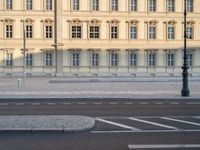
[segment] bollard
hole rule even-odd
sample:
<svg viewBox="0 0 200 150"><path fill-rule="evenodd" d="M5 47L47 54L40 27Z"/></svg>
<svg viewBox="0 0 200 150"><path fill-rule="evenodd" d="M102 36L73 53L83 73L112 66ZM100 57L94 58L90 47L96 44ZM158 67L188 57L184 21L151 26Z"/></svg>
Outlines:
<svg viewBox="0 0 200 150"><path fill-rule="evenodd" d="M21 87L21 78L18 78L18 82L16 83L18 83L18 87Z"/></svg>

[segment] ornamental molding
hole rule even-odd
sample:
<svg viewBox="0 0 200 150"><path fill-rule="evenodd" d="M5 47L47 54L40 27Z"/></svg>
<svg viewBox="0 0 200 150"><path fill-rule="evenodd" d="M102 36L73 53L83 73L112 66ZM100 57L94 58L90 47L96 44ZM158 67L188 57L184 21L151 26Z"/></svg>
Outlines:
<svg viewBox="0 0 200 150"><path fill-rule="evenodd" d="M125 21L131 25L138 25L139 22L141 22L136 19L133 19L129 21Z"/></svg>
<svg viewBox="0 0 200 150"><path fill-rule="evenodd" d="M175 26L177 23L177 21L173 20L169 20L164 22L165 23L168 25Z"/></svg>
<svg viewBox="0 0 200 150"><path fill-rule="evenodd" d="M40 21L47 25L52 25L54 21L52 19L48 18L45 19Z"/></svg>
<svg viewBox="0 0 200 150"><path fill-rule="evenodd" d="M157 25L158 23L158 21L154 19L152 20L146 21L144 22L150 25Z"/></svg>
<svg viewBox="0 0 200 150"><path fill-rule="evenodd" d="M120 21L116 19L111 19L113 20L106 21L112 25L119 25Z"/></svg>
<svg viewBox="0 0 200 150"><path fill-rule="evenodd" d="M70 20L67 21L73 25L82 25L84 21L77 18Z"/></svg>
<svg viewBox="0 0 200 150"><path fill-rule="evenodd" d="M94 25L99 26L100 25L102 21L101 21L97 19L94 19L86 21L91 25Z"/></svg>
<svg viewBox="0 0 200 150"><path fill-rule="evenodd" d="M6 18L1 20L5 25L13 25L13 23L15 20L10 18Z"/></svg>

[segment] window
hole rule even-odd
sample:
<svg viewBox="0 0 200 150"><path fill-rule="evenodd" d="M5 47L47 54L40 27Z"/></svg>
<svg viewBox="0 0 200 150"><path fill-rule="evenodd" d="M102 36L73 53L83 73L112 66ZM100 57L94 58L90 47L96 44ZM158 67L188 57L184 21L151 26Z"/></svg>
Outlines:
<svg viewBox="0 0 200 150"><path fill-rule="evenodd" d="M95 67L99 66L99 53L95 52L92 52L91 55L91 64L94 68Z"/></svg>
<svg viewBox="0 0 200 150"><path fill-rule="evenodd" d="M154 26L150 26L149 29L149 39L156 39L156 27Z"/></svg>
<svg viewBox="0 0 200 150"><path fill-rule="evenodd" d="M167 54L167 63L168 67L170 67L174 66L174 60L175 62L174 58L175 60L175 55L173 51L169 51Z"/></svg>
<svg viewBox="0 0 200 150"><path fill-rule="evenodd" d="M175 39L175 27L171 26L169 26L168 29L167 38L170 39Z"/></svg>
<svg viewBox="0 0 200 150"><path fill-rule="evenodd" d="M117 39L118 37L118 26L111 26L111 39Z"/></svg>
<svg viewBox="0 0 200 150"><path fill-rule="evenodd" d="M92 0L92 10L94 11L98 11L99 9L99 0Z"/></svg>
<svg viewBox="0 0 200 150"><path fill-rule="evenodd" d="M27 53L26 56L26 66L32 66L33 58L33 57L31 53Z"/></svg>
<svg viewBox="0 0 200 150"><path fill-rule="evenodd" d="M6 38L12 38L13 36L13 26L11 25L6 25Z"/></svg>
<svg viewBox="0 0 200 150"><path fill-rule="evenodd" d="M82 30L81 26L72 26L72 38L82 38Z"/></svg>
<svg viewBox="0 0 200 150"><path fill-rule="evenodd" d="M52 62L53 56L53 54L49 52L48 52L45 54L46 58L46 66L52 66L53 64L53 60Z"/></svg>
<svg viewBox="0 0 200 150"><path fill-rule="evenodd" d="M52 0L46 0L46 10L52 10Z"/></svg>
<svg viewBox="0 0 200 150"><path fill-rule="evenodd" d="M47 25L45 26L46 30L46 38L52 38L52 25Z"/></svg>
<svg viewBox="0 0 200 150"><path fill-rule="evenodd" d="M187 0L186 3L187 9L186 7L187 11L188 12L193 12L193 0Z"/></svg>
<svg viewBox="0 0 200 150"><path fill-rule="evenodd" d="M175 10L175 0L167 0L168 12L174 12Z"/></svg>
<svg viewBox="0 0 200 150"><path fill-rule="evenodd" d="M11 53L6 53L6 66L11 67L9 66L13 66L13 54Z"/></svg>
<svg viewBox="0 0 200 150"><path fill-rule="evenodd" d="M193 39L193 27L187 27L186 29L186 33L187 39Z"/></svg>
<svg viewBox="0 0 200 150"><path fill-rule="evenodd" d="M6 9L8 10L12 10L13 8L13 1L11 0L6 0Z"/></svg>
<svg viewBox="0 0 200 150"><path fill-rule="evenodd" d="M79 66L79 52L72 52L72 66L76 67Z"/></svg>
<svg viewBox="0 0 200 150"><path fill-rule="evenodd" d="M131 26L130 29L130 39L137 39L137 26Z"/></svg>
<svg viewBox="0 0 200 150"><path fill-rule="evenodd" d="M32 10L32 0L26 0L26 10Z"/></svg>
<svg viewBox="0 0 200 150"><path fill-rule="evenodd" d="M193 66L193 53L188 50L187 57L187 64L189 67Z"/></svg>
<svg viewBox="0 0 200 150"><path fill-rule="evenodd" d="M130 52L129 53L129 66L137 66L137 56L136 52L132 51Z"/></svg>
<svg viewBox="0 0 200 150"><path fill-rule="evenodd" d="M73 9L74 11L78 11L79 9L79 0L73 0Z"/></svg>
<svg viewBox="0 0 200 150"><path fill-rule="evenodd" d="M26 25L26 38L32 38L33 36L32 31L33 33L32 25Z"/></svg>
<svg viewBox="0 0 200 150"><path fill-rule="evenodd" d="M150 52L148 55L148 66L151 67L155 67L156 63L156 54L154 52Z"/></svg>
<svg viewBox="0 0 200 150"><path fill-rule="evenodd" d="M110 64L113 68L114 67L118 66L118 54L115 52L111 52L110 55Z"/></svg>
<svg viewBox="0 0 200 150"><path fill-rule="evenodd" d="M90 38L99 38L99 26L90 26Z"/></svg>
<svg viewBox="0 0 200 150"><path fill-rule="evenodd" d="M151 12L155 12L156 10L156 0L149 0L149 11Z"/></svg>
<svg viewBox="0 0 200 150"><path fill-rule="evenodd" d="M112 7L112 11L118 11L118 0L110 0L112 1L111 5Z"/></svg>
<svg viewBox="0 0 200 150"><path fill-rule="evenodd" d="M130 10L133 11L137 11L137 0L130 0Z"/></svg>

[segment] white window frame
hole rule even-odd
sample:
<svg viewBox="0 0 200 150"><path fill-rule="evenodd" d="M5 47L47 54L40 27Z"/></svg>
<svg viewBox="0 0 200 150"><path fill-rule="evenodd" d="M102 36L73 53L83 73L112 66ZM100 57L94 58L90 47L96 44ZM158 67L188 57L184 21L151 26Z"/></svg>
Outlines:
<svg viewBox="0 0 200 150"><path fill-rule="evenodd" d="M27 51L26 56L26 66L30 67L33 66L33 54L32 53L28 53Z"/></svg>
<svg viewBox="0 0 200 150"><path fill-rule="evenodd" d="M167 0L167 12L175 12L175 0Z"/></svg>
<svg viewBox="0 0 200 150"><path fill-rule="evenodd" d="M45 38L50 39L54 38L53 37L53 25L45 25Z"/></svg>
<svg viewBox="0 0 200 150"><path fill-rule="evenodd" d="M99 60L100 54L99 53L94 51L95 52L91 52L91 66L94 67L98 67L99 65Z"/></svg>
<svg viewBox="0 0 200 150"><path fill-rule="evenodd" d="M91 6L92 10L93 11L99 11L99 0L91 0L92 4L91 3L92 8Z"/></svg>
<svg viewBox="0 0 200 150"><path fill-rule="evenodd" d="M6 30L5 33L5 37L8 38L13 38L13 25L5 25Z"/></svg>
<svg viewBox="0 0 200 150"><path fill-rule="evenodd" d="M149 4L148 2L149 6L149 9L148 7L149 12L156 12L157 6L157 0L149 0Z"/></svg>
<svg viewBox="0 0 200 150"><path fill-rule="evenodd" d="M52 52L49 52L45 53L45 65L46 67L50 67L53 66L53 53Z"/></svg>
<svg viewBox="0 0 200 150"><path fill-rule="evenodd" d="M79 67L80 65L80 52L78 51L72 51L71 54L71 59L72 67Z"/></svg>
<svg viewBox="0 0 200 150"><path fill-rule="evenodd" d="M157 39L157 27L155 26L149 26L148 29L148 39L153 40Z"/></svg>
<svg viewBox="0 0 200 150"><path fill-rule="evenodd" d="M33 10L33 0L26 0L26 10Z"/></svg>
<svg viewBox="0 0 200 150"><path fill-rule="evenodd" d="M194 10L194 0L187 0L186 2L186 6L187 12L193 12Z"/></svg>
<svg viewBox="0 0 200 150"><path fill-rule="evenodd" d="M13 8L13 0L6 0L6 10L12 10Z"/></svg>
<svg viewBox="0 0 200 150"><path fill-rule="evenodd" d="M110 66L113 67L117 67L119 62L119 54L117 52L113 52L111 51L109 56L110 58Z"/></svg>
<svg viewBox="0 0 200 150"><path fill-rule="evenodd" d="M168 25L167 30L167 39L170 40L174 40L175 38L175 27L174 26Z"/></svg>
<svg viewBox="0 0 200 150"><path fill-rule="evenodd" d="M12 67L13 65L13 53L11 53L7 52L6 55L5 63L6 67Z"/></svg>
<svg viewBox="0 0 200 150"><path fill-rule="evenodd" d="M194 27L192 26L187 26L186 31L186 33L187 39L191 40L194 39Z"/></svg>
<svg viewBox="0 0 200 150"><path fill-rule="evenodd" d="M33 25L26 25L26 38L33 38Z"/></svg>
<svg viewBox="0 0 200 150"><path fill-rule="evenodd" d="M119 7L119 3L118 0L111 0L111 10L114 11L118 11Z"/></svg>
<svg viewBox="0 0 200 150"><path fill-rule="evenodd" d="M170 67L174 67L175 63L175 55L174 51L168 51L167 54L167 66Z"/></svg>
<svg viewBox="0 0 200 150"><path fill-rule="evenodd" d="M187 65L190 67L192 67L194 62L194 59L193 50L187 50Z"/></svg>
<svg viewBox="0 0 200 150"><path fill-rule="evenodd" d="M138 35L138 27L135 25L131 25L130 28L130 39L132 39L133 40L139 38L137 37Z"/></svg>
<svg viewBox="0 0 200 150"><path fill-rule="evenodd" d="M118 25L111 25L110 30L110 38L113 39L118 39L119 37L119 29Z"/></svg>
<svg viewBox="0 0 200 150"><path fill-rule="evenodd" d="M45 6L46 10L51 11L53 10L53 0L45 0Z"/></svg>
<svg viewBox="0 0 200 150"><path fill-rule="evenodd" d="M72 0L72 7L73 11L79 11L80 9L80 1L78 0Z"/></svg>
<svg viewBox="0 0 200 150"><path fill-rule="evenodd" d="M76 39L81 39L82 37L82 26L80 25L72 25L71 30L71 38ZM80 28L80 32L79 30ZM73 30L74 29L76 30Z"/></svg>
<svg viewBox="0 0 200 150"><path fill-rule="evenodd" d="M132 12L136 12L138 8L137 7L138 0L130 0L130 11Z"/></svg>
<svg viewBox="0 0 200 150"><path fill-rule="evenodd" d="M155 52L151 52L151 50L148 54L148 67L156 67L156 58L157 60L156 56L157 57Z"/></svg>
<svg viewBox="0 0 200 150"><path fill-rule="evenodd" d="M129 62L128 63L130 67L136 67L137 65L137 56L138 58L137 53L136 51L129 51L129 56L128 54L129 59L128 57Z"/></svg>
<svg viewBox="0 0 200 150"><path fill-rule="evenodd" d="M90 31L89 36L91 39L99 39L100 37L100 26L95 25L91 25L90 27Z"/></svg>

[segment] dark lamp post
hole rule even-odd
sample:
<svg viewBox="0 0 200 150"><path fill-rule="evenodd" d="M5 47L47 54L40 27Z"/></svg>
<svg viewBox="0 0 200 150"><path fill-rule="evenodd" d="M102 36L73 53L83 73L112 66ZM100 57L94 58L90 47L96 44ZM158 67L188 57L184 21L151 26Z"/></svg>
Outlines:
<svg viewBox="0 0 200 150"><path fill-rule="evenodd" d="M187 44L186 46L187 42L186 44L187 40L187 32L186 34L187 24L186 19L187 15L187 11L186 6L187 8L186 0L184 0L184 58L183 56L184 62L182 67L183 71L182 74L183 78L182 83L183 81L182 86L181 96L186 97L190 96L190 92L188 86L188 68L189 70L187 59Z"/></svg>

